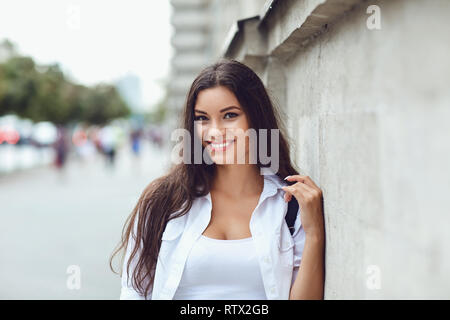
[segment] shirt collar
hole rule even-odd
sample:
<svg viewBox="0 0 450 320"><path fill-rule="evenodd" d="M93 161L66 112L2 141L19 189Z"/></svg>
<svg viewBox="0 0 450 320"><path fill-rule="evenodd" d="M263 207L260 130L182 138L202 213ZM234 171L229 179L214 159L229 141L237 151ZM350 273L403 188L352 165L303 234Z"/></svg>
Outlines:
<svg viewBox="0 0 450 320"><path fill-rule="evenodd" d="M260 197L262 201L263 197L267 197L275 195L278 191L280 189L284 186L288 184L275 174L271 172L263 175L264 179L264 185L263 190ZM205 199L209 201L210 204L212 204L210 192L209 192L205 195L199 197Z"/></svg>

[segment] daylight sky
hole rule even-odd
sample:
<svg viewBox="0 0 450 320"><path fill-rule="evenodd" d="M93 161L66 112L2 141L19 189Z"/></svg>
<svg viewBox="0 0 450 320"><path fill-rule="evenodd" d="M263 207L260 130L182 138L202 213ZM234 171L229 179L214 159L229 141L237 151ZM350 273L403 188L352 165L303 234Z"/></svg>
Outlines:
<svg viewBox="0 0 450 320"><path fill-rule="evenodd" d="M142 97L146 106L156 103L162 97L162 91L156 81L168 75L171 53L170 38L172 30L170 23L171 8L168 0L113 0L0 0L0 42L6 37L17 46L19 53L32 56L36 62L44 64L58 62L66 74L77 82L88 85L104 82L112 82L129 73L137 75L141 79Z"/></svg>

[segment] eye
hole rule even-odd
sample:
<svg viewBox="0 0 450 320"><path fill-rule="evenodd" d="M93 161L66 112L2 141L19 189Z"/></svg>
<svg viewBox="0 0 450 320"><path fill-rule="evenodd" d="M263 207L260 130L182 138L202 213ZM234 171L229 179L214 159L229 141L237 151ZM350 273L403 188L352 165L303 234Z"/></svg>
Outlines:
<svg viewBox="0 0 450 320"><path fill-rule="evenodd" d="M208 119L204 116L196 116L195 118L194 116L194 121L198 121L201 120L199 121L203 120L200 118L203 118Z"/></svg>
<svg viewBox="0 0 450 320"><path fill-rule="evenodd" d="M231 119L232 118L236 117L239 115L233 112L229 112L225 114L225 118L227 115L232 115Z"/></svg>

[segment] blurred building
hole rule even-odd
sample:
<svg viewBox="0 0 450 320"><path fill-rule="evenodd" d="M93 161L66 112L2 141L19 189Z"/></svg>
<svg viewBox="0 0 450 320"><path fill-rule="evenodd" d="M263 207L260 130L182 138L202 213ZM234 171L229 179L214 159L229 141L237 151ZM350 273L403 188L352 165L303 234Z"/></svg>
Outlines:
<svg viewBox="0 0 450 320"><path fill-rule="evenodd" d="M252 67L263 80L276 106L282 111L292 143L292 158L303 174L311 176L324 192L326 231L326 299L358 299L447 298L450 291L450 279L447 275L450 265L448 227L450 223L450 169L449 128L450 108L450 42L441 37L450 34L450 2L446 0L425 1L413 0L260 0L235 1L231 0L173 0L174 48L172 110L182 110L187 89L200 68L221 56L237 59Z"/></svg>
<svg viewBox="0 0 450 320"><path fill-rule="evenodd" d="M132 73L128 73L116 81L116 86L121 96L134 112L139 112L143 111L144 107L142 99L142 92L140 78Z"/></svg>
<svg viewBox="0 0 450 320"><path fill-rule="evenodd" d="M169 85L169 96L168 107L172 114L179 114L183 108L189 87L201 69L210 64L223 55L225 41L228 34L233 34L237 19L258 15L265 0L248 0L244 1L236 0L171 0L172 10L172 16L171 21L174 31L171 41L174 51L171 63L171 71Z"/></svg>
<svg viewBox="0 0 450 320"><path fill-rule="evenodd" d="M211 31L209 9L209 1L205 0L171 0L171 4L173 9L172 14L171 21L174 31L171 42L174 49L174 53L171 62L171 71L169 85L169 95L168 106L170 110L170 114L178 114L182 108L189 87L199 70L211 61Z"/></svg>

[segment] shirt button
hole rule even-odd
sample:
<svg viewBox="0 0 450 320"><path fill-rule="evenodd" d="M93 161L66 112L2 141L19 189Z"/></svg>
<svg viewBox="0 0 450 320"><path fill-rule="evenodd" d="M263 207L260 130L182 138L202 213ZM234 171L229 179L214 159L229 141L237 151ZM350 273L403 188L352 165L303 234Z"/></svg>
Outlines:
<svg viewBox="0 0 450 320"><path fill-rule="evenodd" d="M263 259L263 260L265 263L269 263L270 261L269 257L265 256Z"/></svg>
<svg viewBox="0 0 450 320"><path fill-rule="evenodd" d="M277 289L273 286L271 289L271 293L274 294L275 294L276 290Z"/></svg>

